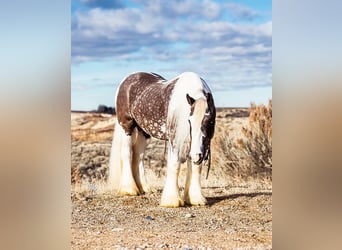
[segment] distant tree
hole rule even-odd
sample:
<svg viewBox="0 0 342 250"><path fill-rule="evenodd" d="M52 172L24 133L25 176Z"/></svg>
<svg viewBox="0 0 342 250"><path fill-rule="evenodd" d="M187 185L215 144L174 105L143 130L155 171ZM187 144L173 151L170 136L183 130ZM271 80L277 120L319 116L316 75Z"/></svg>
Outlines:
<svg viewBox="0 0 342 250"><path fill-rule="evenodd" d="M107 107L104 105L99 105L97 109L97 112L100 113L106 113L107 111Z"/></svg>
<svg viewBox="0 0 342 250"><path fill-rule="evenodd" d="M110 114L115 114L115 108L113 107L108 107L108 111L106 111Z"/></svg>
<svg viewBox="0 0 342 250"><path fill-rule="evenodd" d="M115 108L111 107L107 107L106 105L101 105L103 104L99 105L96 112L99 113L115 114Z"/></svg>

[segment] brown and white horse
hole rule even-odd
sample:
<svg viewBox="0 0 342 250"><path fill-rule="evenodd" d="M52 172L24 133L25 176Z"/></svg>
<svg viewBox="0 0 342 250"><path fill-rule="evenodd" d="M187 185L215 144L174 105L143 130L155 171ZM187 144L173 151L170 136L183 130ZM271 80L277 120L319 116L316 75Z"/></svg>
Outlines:
<svg viewBox="0 0 342 250"><path fill-rule="evenodd" d="M166 207L178 207L184 205L184 201L191 205L206 205L206 200L202 194L200 180L203 161L210 159L210 142L214 133L216 111L211 91L205 81L196 74L191 72L186 72L168 81L159 75L152 73L139 72L130 75L124 79L120 85L116 94L116 107L117 117L110 158L109 177L111 187L118 190L119 195L136 195L151 191L145 179L143 162L145 149L148 140L151 136L159 139L168 141L168 153L166 182L162 194L160 205ZM187 162L188 169L183 200L181 197L178 184L178 177L181 163Z"/></svg>

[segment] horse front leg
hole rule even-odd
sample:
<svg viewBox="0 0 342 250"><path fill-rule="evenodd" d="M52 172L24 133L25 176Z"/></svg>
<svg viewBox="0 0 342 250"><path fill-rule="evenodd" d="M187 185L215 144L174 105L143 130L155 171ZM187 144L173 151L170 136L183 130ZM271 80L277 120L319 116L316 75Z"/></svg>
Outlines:
<svg viewBox="0 0 342 250"><path fill-rule="evenodd" d="M204 205L208 204L206 198L202 195L201 184L201 174L202 164L197 165L192 163L188 158L187 163L187 175L184 194L184 199L187 204L194 205Z"/></svg>
<svg viewBox="0 0 342 250"><path fill-rule="evenodd" d="M165 185L162 194L161 199L160 206L165 207L177 207L184 206L184 201L181 199L180 194L178 182L178 177L180 169L180 163L178 153L174 148L173 150L170 144L169 146L168 153L167 172Z"/></svg>
<svg viewBox="0 0 342 250"><path fill-rule="evenodd" d="M121 181L120 186L118 191L118 195L137 195L140 193L133 176L132 161L133 152L132 141L132 136L128 135L123 135L122 145L121 158L122 162L122 166Z"/></svg>

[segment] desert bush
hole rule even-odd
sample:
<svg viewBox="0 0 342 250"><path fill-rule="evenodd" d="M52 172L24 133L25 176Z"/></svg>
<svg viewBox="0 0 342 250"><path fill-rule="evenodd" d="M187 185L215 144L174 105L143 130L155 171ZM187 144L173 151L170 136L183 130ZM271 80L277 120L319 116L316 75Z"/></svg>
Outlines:
<svg viewBox="0 0 342 250"><path fill-rule="evenodd" d="M267 107L263 105L257 106L254 104L251 105L250 110L249 123L249 127L243 127L242 131L246 139L242 139L238 140L238 143L250 160L251 162L256 168L267 169L272 170L272 100L270 100Z"/></svg>
<svg viewBox="0 0 342 250"><path fill-rule="evenodd" d="M231 176L246 177L258 177L262 176L268 178L272 178L272 100L270 100L267 106L251 104L249 111L249 121L248 125L241 128L241 137L236 139L221 134L216 140L215 144L218 157L215 157L215 163L229 175Z"/></svg>

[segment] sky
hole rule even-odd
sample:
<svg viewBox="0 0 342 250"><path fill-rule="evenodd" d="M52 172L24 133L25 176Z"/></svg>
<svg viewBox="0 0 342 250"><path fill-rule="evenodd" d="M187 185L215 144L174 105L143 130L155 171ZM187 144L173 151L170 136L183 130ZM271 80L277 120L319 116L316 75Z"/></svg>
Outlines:
<svg viewBox="0 0 342 250"><path fill-rule="evenodd" d="M171 79L186 71L193 71L200 75L210 86L217 107L248 107L252 101L257 104L267 103L272 97L272 0L259 1L251 0L232 1L220 0L111 0L72 0L71 7L71 110L92 110L97 109L98 105L115 106L114 101L116 90L123 78L132 73L141 71L157 73L167 79Z"/></svg>

